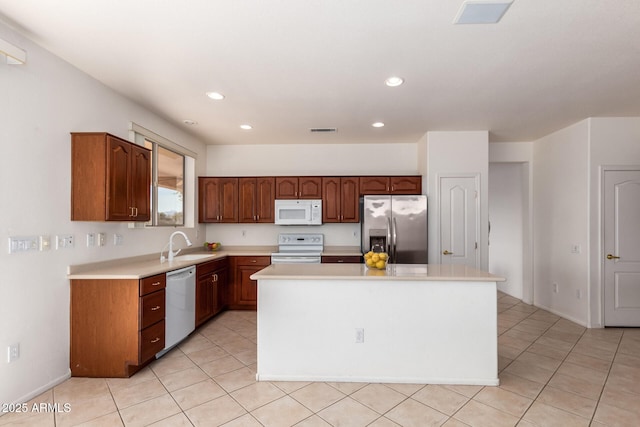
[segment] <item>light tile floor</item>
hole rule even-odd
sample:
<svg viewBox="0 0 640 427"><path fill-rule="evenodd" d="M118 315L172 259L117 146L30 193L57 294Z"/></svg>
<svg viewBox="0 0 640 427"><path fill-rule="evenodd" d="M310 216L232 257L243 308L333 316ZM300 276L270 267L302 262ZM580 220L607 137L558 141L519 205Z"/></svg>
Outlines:
<svg viewBox="0 0 640 427"><path fill-rule="evenodd" d="M380 427L403 426L523 426L640 426L640 329L588 329L499 292L498 305L500 387L394 384L273 382L256 382L256 312L227 311L200 328L176 349L129 379L102 379L72 378L30 402L70 404L71 412L11 413L0 417L0 425L55 426L231 426L236 427L264 426L335 427L365 426Z"/></svg>

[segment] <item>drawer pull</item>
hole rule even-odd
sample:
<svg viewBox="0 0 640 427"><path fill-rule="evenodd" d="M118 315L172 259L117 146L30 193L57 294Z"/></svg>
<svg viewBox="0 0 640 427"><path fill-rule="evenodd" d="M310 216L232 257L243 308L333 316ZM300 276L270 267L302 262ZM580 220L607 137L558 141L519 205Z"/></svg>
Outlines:
<svg viewBox="0 0 640 427"><path fill-rule="evenodd" d="M153 286L158 286L162 283L159 281L158 282L154 282L150 285Z"/></svg>
<svg viewBox="0 0 640 427"><path fill-rule="evenodd" d="M254 259L250 261L253 263L256 263L258 261Z"/></svg>
<svg viewBox="0 0 640 427"><path fill-rule="evenodd" d="M160 338L158 337L154 338L156 339L151 340L151 343L156 343L160 341Z"/></svg>
<svg viewBox="0 0 640 427"><path fill-rule="evenodd" d="M161 308L158 304L157 306L151 308L151 311L156 311L160 309Z"/></svg>

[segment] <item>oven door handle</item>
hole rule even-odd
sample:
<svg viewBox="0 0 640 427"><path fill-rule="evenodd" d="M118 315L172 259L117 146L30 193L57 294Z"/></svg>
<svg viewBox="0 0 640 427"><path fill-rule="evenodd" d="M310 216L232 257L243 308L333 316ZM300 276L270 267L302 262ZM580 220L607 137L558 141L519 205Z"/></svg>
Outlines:
<svg viewBox="0 0 640 427"><path fill-rule="evenodd" d="M271 257L271 264L286 264L309 263L320 263L320 258L311 256L312 257Z"/></svg>

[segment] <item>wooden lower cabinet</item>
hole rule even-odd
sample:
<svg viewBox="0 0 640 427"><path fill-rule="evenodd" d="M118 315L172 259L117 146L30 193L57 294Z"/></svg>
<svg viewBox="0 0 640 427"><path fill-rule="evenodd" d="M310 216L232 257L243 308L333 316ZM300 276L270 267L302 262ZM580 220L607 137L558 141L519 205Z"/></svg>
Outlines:
<svg viewBox="0 0 640 427"><path fill-rule="evenodd" d="M71 337L70 366L72 376L89 377L129 377L149 362L155 359L155 355L165 347L165 296L166 278L165 273L141 279L71 279Z"/></svg>
<svg viewBox="0 0 640 427"><path fill-rule="evenodd" d="M198 327L224 309L226 305L228 261L225 257L224 259L210 261L196 265L196 314L195 325Z"/></svg>
<svg viewBox="0 0 640 427"><path fill-rule="evenodd" d="M253 310L257 309L257 281L250 279L251 275L261 270L270 264L271 261L270 256L234 256L230 258L233 277L233 289L229 305L229 309L240 309Z"/></svg>
<svg viewBox="0 0 640 427"><path fill-rule="evenodd" d="M321 262L324 263L363 263L363 257L354 255L342 256L335 256L327 255L321 257Z"/></svg>

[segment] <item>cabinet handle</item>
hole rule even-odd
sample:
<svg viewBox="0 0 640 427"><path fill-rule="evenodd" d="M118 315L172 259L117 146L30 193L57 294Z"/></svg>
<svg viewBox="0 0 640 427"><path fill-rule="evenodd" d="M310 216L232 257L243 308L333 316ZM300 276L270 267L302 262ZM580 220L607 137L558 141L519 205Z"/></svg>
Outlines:
<svg viewBox="0 0 640 427"><path fill-rule="evenodd" d="M158 282L154 282L150 285L153 286L158 286L162 283L159 281Z"/></svg>
<svg viewBox="0 0 640 427"><path fill-rule="evenodd" d="M344 261L343 259L340 259L336 262L341 263L345 262Z"/></svg>
<svg viewBox="0 0 640 427"><path fill-rule="evenodd" d="M156 311L160 309L161 308L158 304L157 306L151 308L151 311Z"/></svg>
<svg viewBox="0 0 640 427"><path fill-rule="evenodd" d="M260 217L258 214L256 217L257 222L258 220L259 222Z"/></svg>
<svg viewBox="0 0 640 427"><path fill-rule="evenodd" d="M254 259L250 261L253 263L256 263L258 261Z"/></svg>
<svg viewBox="0 0 640 427"><path fill-rule="evenodd" d="M154 343L156 343L160 341L160 339L161 338L157 337L149 342Z"/></svg>
<svg viewBox="0 0 640 427"><path fill-rule="evenodd" d="M134 207L129 207L130 211L130 215L128 216L133 217L134 215Z"/></svg>
<svg viewBox="0 0 640 427"><path fill-rule="evenodd" d="M134 207L135 212L134 217L137 217L138 215L138 208L136 207Z"/></svg>

